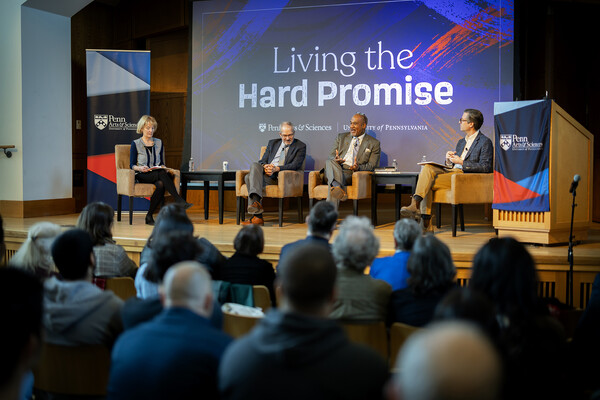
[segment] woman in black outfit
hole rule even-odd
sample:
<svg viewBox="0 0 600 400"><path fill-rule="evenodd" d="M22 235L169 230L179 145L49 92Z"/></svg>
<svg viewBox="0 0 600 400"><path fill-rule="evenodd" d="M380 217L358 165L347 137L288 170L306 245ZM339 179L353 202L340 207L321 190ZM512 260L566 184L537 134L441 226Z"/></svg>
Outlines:
<svg viewBox="0 0 600 400"><path fill-rule="evenodd" d="M142 183L150 183L154 184L156 188L151 198L148 212L145 219L146 224L150 225L154 225L153 213L164 199L165 189L174 197L176 202L184 204L186 209L193 205L187 202L178 194L173 182L173 178L168 174L173 172L164 165L164 148L161 140L154 137L154 133L157 128L157 123L154 117L147 115L143 115L139 120L137 126L137 132L142 134L141 138L132 141L130 153L130 168L136 172L136 181Z"/></svg>

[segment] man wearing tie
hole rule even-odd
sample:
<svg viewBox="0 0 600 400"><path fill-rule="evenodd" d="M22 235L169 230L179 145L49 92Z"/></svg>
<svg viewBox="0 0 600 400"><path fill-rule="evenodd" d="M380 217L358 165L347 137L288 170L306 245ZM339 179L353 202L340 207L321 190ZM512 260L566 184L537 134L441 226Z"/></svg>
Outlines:
<svg viewBox="0 0 600 400"><path fill-rule="evenodd" d="M380 158L380 142L373 137L365 133L368 121L367 115L361 113L357 113L352 117L350 125L350 132L341 133L337 137L324 168L324 178L329 187L328 196L327 200L343 201L347 199L346 186L352 182L352 174L356 171L373 171L378 166Z"/></svg>
<svg viewBox="0 0 600 400"><path fill-rule="evenodd" d="M431 165L424 165L419 175L415 192L410 205L401 209L401 217L416 218L420 216L423 221L424 231L431 227L431 208L432 204L431 191L450 188L452 173L492 173L493 151L492 141L479 131L484 119L482 113L475 109L465 109L459 121L460 129L466 136L458 141L455 151L447 151L446 156L447 169Z"/></svg>
<svg viewBox="0 0 600 400"><path fill-rule="evenodd" d="M264 225L262 201L265 185L270 185L277 184L277 176L279 171L284 170L302 170L304 163L306 152L306 145L301 141L294 138L295 131L292 122L281 122L280 129L280 139L273 139L269 141L265 152L259 162L254 162L251 166L249 172L245 177L245 182L248 189L248 213L254 215L248 223Z"/></svg>

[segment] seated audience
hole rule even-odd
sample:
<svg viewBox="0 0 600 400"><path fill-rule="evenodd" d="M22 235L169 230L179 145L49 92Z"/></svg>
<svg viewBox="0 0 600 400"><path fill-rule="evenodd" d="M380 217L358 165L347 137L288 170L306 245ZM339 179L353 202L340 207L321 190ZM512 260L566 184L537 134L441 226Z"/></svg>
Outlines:
<svg viewBox="0 0 600 400"><path fill-rule="evenodd" d="M415 241L418 237L422 235L422 227L413 219L408 219L404 218L396 222L393 233L395 248L395 255L388 257L376 258L373 262L370 269L370 274L373 278L383 280L387 282L391 285L393 290L405 289L408 285L407 280L409 276L406 265Z"/></svg>
<svg viewBox="0 0 600 400"><path fill-rule="evenodd" d="M2 304L0 315L3 325L0 331L0 399L13 400L31 398L32 382L31 370L38 360L41 347L42 336L43 294L42 286L39 280L30 273L14 268L2 268L0 270L0 304ZM2 231L1 220L0 221L0 231ZM0 244L3 239L0 235Z"/></svg>
<svg viewBox="0 0 600 400"><path fill-rule="evenodd" d="M155 284L157 292L156 296L149 296L143 299L139 298L131 298L126 301L121 312L121 317L126 330L153 318L163 310L163 305L159 296L166 272L175 264L185 261L197 261L203 251L201 246L191 233L181 230L174 230L158 236L154 241L152 257L147 266L144 274L148 282ZM215 298L213 311L211 315L211 323L218 328L222 328L222 315L219 305ZM179 217L168 217L156 223L160 224L168 220L176 219Z"/></svg>
<svg viewBox="0 0 600 400"><path fill-rule="evenodd" d="M504 360L505 382L503 398L529 398L560 399L569 398L565 390L566 342L564 330L557 320L549 315L548 309L537 296L537 286L538 280L533 258L522 244L511 238L497 239L493 238L477 252L474 258L472 272L469 287L487 295L493 303L497 320L500 325L500 343Z"/></svg>
<svg viewBox="0 0 600 400"><path fill-rule="evenodd" d="M53 260L50 249L54 240L61 233L61 229L59 225L48 222L39 222L30 227L27 238L18 250L9 261L8 265L27 270L33 273L41 279L45 279L55 275L59 275Z"/></svg>
<svg viewBox="0 0 600 400"><path fill-rule="evenodd" d="M195 397L209 399L218 399L217 373L222 354L232 339L221 331L211 326L209 319L213 309L213 300L210 275L198 262L186 261L175 265L166 272L164 279L164 310L155 318L149 322L127 331L117 340L112 352L111 369L108 388L108 399L185 399Z"/></svg>
<svg viewBox="0 0 600 400"><path fill-rule="evenodd" d="M370 265L379 251L379 240L374 234L373 229L368 219L364 217L348 216L342 224L338 234L333 242L332 251L338 270L336 285L338 291L330 317L350 321L382 321L386 319L390 296L392 290L390 285L382 280L374 279L364 273L366 267Z"/></svg>
<svg viewBox="0 0 600 400"><path fill-rule="evenodd" d="M275 272L270 262L261 259L257 256L262 253L264 248L264 237L262 228L256 224L243 226L234 239L234 246L235 252L225 263L219 274L221 280L232 283L252 285L263 285L267 287L271 295L272 304L275 304L275 296L273 288L273 282L275 278Z"/></svg>
<svg viewBox="0 0 600 400"><path fill-rule="evenodd" d="M307 237L303 239L284 245L281 250L280 255L280 261L286 253L294 247L300 244L309 242L320 243L330 248L329 241L336 226L338 215L334 205L331 202L321 201L312 207L309 215L306 220L308 227Z"/></svg>
<svg viewBox="0 0 600 400"><path fill-rule="evenodd" d="M79 229L71 229L61 234L54 242L52 246L52 255L55 263L63 279L62 282L55 277L47 279L44 284L44 308L45 312L44 323L46 334L45 340L51 344L65 345L102 344L111 345L122 330L120 312L123 302L111 291L103 291L92 284L93 272L95 265L92 240L87 232Z"/></svg>
<svg viewBox="0 0 600 400"><path fill-rule="evenodd" d="M410 336L400 351L396 366L398 372L388 386L388 400L423 400L458 399L465 400L496 400L500 398L502 371L500 357L488 338L474 326L463 322L438 322Z"/></svg>
<svg viewBox="0 0 600 400"><path fill-rule="evenodd" d="M116 244L112 237L112 228L114 221L114 211L111 206L102 202L93 202L84 207L78 218L76 226L91 235L94 246L94 254L96 262L96 266L94 272L94 276L99 277L115 277L126 276L135 277L137 270L137 266L128 256L126 252L122 246Z"/></svg>
<svg viewBox="0 0 600 400"><path fill-rule="evenodd" d="M456 273L449 248L432 234L417 238L407 264L407 269L410 276L408 280L408 287L392 292L390 304L390 314L391 322L400 322L410 325L420 327L424 326L432 320L435 308L442 298L455 286L454 279Z"/></svg>
<svg viewBox="0 0 600 400"><path fill-rule="evenodd" d="M303 243L290 250L289 254L281 261L276 285L281 302L278 309L271 309L249 334L237 340L226 350L219 368L219 384L222 400L245 399L327 400L332 399L382 399L383 387L388 375L386 362L370 348L349 342L340 324L328 318L335 294L336 267L331 254L325 246L312 243Z"/></svg>

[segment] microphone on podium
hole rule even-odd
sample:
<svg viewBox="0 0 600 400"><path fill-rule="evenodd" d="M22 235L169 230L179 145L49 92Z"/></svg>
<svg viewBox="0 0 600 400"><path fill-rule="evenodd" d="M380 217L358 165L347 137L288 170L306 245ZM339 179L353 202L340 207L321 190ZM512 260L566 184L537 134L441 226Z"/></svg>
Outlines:
<svg viewBox="0 0 600 400"><path fill-rule="evenodd" d="M569 190L569 193L573 193L574 189L575 191L577 187L580 180L580 175L576 174L574 177Z"/></svg>

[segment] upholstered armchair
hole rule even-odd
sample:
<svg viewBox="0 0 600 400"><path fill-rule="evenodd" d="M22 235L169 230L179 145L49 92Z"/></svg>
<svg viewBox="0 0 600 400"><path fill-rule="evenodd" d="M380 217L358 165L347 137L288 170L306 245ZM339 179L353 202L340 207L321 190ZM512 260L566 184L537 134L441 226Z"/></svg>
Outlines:
<svg viewBox="0 0 600 400"><path fill-rule="evenodd" d="M349 199L353 200L353 207L354 215L358 215L358 200L363 199L371 198L371 191L372 171L357 171L352 174L352 184L346 187L346 191ZM328 185L323 184L323 177L319 171L311 171L309 174L308 190L309 200L309 206L311 209L315 199L326 199L328 194Z"/></svg>

